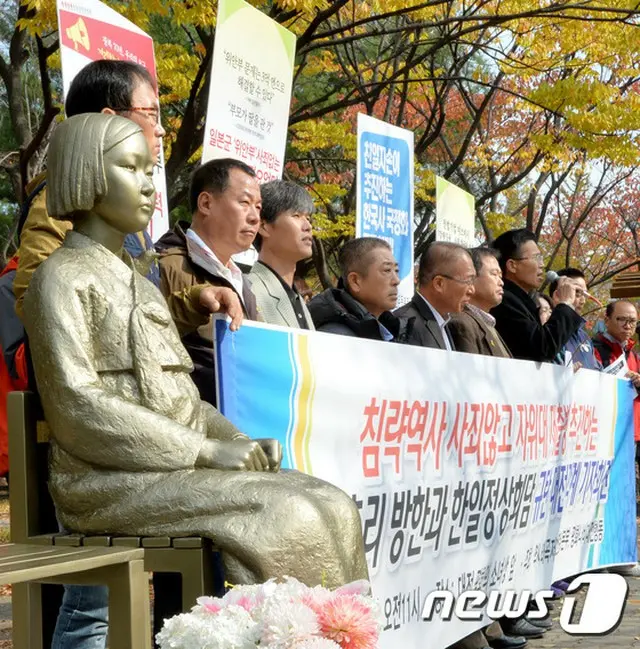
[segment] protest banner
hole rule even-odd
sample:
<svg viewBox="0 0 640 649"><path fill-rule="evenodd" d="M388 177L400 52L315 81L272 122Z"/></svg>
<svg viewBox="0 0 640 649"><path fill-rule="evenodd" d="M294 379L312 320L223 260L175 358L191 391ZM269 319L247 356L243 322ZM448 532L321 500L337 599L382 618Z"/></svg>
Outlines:
<svg viewBox="0 0 640 649"><path fill-rule="evenodd" d="M283 172L293 74L296 39L295 35L261 12L242 0L219 0L202 161L206 162L212 159L232 157L243 161L255 169L259 183L281 178Z"/></svg>
<svg viewBox="0 0 640 649"><path fill-rule="evenodd" d="M366 552L375 595L380 598L385 621L380 648L423 647L425 636L431 649L442 649L489 621L422 620L422 609L429 592L445 589L457 595L470 590L497 592L547 589L553 581L605 565L636 562L635 482L632 407L634 392L627 381L589 370L577 371L554 365L428 349L250 323L231 333L225 320L215 320L219 405L223 413L251 437L278 437L285 450L284 464L334 483L353 496L361 512Z"/></svg>
<svg viewBox="0 0 640 649"><path fill-rule="evenodd" d="M472 195L441 177L436 176L436 241L441 241L455 243L471 249L475 244L475 200Z"/></svg>
<svg viewBox="0 0 640 649"><path fill-rule="evenodd" d="M145 67L155 79L156 71L153 41L151 37L133 23L114 10L98 0L84 0L80 3L69 0L58 0L57 4L63 88L65 98L75 76L90 62L104 59L130 61ZM161 237L169 228L169 215L163 153L161 148L158 163L154 170L153 182L156 189L156 207L147 231L154 241Z"/></svg>
<svg viewBox="0 0 640 649"><path fill-rule="evenodd" d="M411 300L414 292L413 267L413 214L414 178L413 133L363 114L358 114L357 133L357 187L356 210L356 237L372 236L387 240L399 266L400 284L398 288L398 307Z"/></svg>

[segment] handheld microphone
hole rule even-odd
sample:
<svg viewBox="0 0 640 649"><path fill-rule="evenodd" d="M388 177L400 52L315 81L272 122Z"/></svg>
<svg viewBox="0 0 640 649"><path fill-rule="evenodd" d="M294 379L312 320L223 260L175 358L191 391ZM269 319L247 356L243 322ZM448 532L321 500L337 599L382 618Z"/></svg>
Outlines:
<svg viewBox="0 0 640 649"><path fill-rule="evenodd" d="M552 270L548 270L546 274L546 282L551 283L560 280L561 278L558 273ZM596 298L590 294L586 291L584 291L584 294L601 308L603 307L602 303Z"/></svg>

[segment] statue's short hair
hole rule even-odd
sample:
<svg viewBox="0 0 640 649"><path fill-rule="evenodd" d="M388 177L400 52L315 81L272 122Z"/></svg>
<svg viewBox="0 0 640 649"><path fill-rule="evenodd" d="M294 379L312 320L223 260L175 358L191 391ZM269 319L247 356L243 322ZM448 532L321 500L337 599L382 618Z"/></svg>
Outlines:
<svg viewBox="0 0 640 649"><path fill-rule="evenodd" d="M67 119L58 125L54 132L49 146L47 168L47 211L52 217L69 219L76 212L91 210L98 199L106 194L107 186L103 161L104 154L124 140L142 131L141 127L129 119L115 115L93 113L78 115Z"/></svg>

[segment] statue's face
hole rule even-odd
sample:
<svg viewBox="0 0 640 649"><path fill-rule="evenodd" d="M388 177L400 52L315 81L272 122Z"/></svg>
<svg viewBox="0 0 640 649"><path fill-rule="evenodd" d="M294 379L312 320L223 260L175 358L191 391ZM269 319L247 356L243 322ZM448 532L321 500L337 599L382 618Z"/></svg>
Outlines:
<svg viewBox="0 0 640 649"><path fill-rule="evenodd" d="M103 155L107 189L107 194L96 202L92 211L115 229L126 234L135 233L146 228L155 209L155 192L152 180L154 162L143 133L137 133L124 140Z"/></svg>

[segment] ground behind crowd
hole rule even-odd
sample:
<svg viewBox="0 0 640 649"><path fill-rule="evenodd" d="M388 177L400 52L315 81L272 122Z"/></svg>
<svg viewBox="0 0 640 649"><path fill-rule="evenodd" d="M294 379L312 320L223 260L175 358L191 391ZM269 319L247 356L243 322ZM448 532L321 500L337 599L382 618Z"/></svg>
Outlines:
<svg viewBox="0 0 640 649"><path fill-rule="evenodd" d="M605 649L640 648L640 578L627 578L629 585L629 593L625 610L622 621L614 632L606 636L586 637L571 637L561 629L558 621L560 614L561 602L557 602L552 613L552 617L555 623L553 628L545 634L543 638L529 641L528 649ZM0 649L12 649L11 634L11 612L10 587L0 587ZM0 543L7 543L9 539L9 508L7 487L5 481L0 480ZM578 595L578 611L581 606L581 595Z"/></svg>

